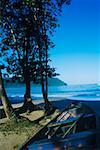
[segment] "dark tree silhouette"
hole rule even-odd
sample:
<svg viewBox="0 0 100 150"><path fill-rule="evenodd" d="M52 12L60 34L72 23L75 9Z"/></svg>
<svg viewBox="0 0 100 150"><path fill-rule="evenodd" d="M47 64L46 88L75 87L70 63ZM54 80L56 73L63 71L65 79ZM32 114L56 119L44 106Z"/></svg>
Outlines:
<svg viewBox="0 0 100 150"><path fill-rule="evenodd" d="M7 63L7 71L8 75L11 75L13 80L16 80L16 77L24 81L26 86L26 91L24 96L25 98L24 105L27 109L27 104L34 106L31 102L30 85L30 81L34 79L35 82L35 73L36 73L35 69L37 64L36 63L36 58L34 46L35 41L34 40L34 10L35 9L31 10L26 1L13 1L5 0L7 1L2 1L2 3L0 3L2 11L1 14L1 22L2 30L4 31L5 35L5 36L2 40L2 52L5 53L5 49L9 49L10 55L4 58Z"/></svg>
<svg viewBox="0 0 100 150"><path fill-rule="evenodd" d="M5 34L4 38L2 41L2 52L5 53L9 48L10 53L10 57L7 53L7 57L5 57L5 61L7 62L7 74L13 75L13 79L14 79L18 78L23 80L24 83L25 81L26 87L26 91L24 97L25 97L24 106L26 106L31 103L31 99L30 88L31 87L30 82L32 81L36 82L38 78L37 71L40 68L39 74L41 79L42 89L45 101L46 102L48 103L48 76L53 74L54 69L49 66L48 50L53 46L51 40L50 40L54 33L55 29L58 25L57 18L57 16L61 14L62 8L62 7L64 3L69 4L69 0L34 0L35 1L29 0L1 0L0 3L0 24L2 29ZM44 64L45 61L45 66ZM46 85L45 87L43 86Z"/></svg>
<svg viewBox="0 0 100 150"><path fill-rule="evenodd" d="M4 58L6 54L7 56L7 52L6 47L4 50L5 52L6 50L6 52L2 53L1 48L0 46L0 101L2 102L5 113L8 119L9 119L15 122L18 121L19 118L18 115L17 116L13 108L12 107L7 95L4 85L4 83L2 75L2 69L3 71L6 65L5 61L4 63ZM2 31L0 29L0 42L2 41L2 37L1 39L2 35Z"/></svg>
<svg viewBox="0 0 100 150"><path fill-rule="evenodd" d="M18 117L15 112L11 105L11 104L7 96L4 85L2 77L2 75L1 71L2 67L0 65L0 99L2 102L5 113L8 119L13 120L11 121L17 122L18 118Z"/></svg>
<svg viewBox="0 0 100 150"><path fill-rule="evenodd" d="M51 36L53 36L55 29L55 28L59 26L58 22L57 17L58 16L61 14L62 10L62 5L66 2L68 5L69 3L69 1L55 1L57 2L51 1L44 1L38 0L35 7L36 7L37 13L35 14L36 30L36 37L35 35L37 42L37 48L39 52L39 64L40 70L39 68L40 73L42 89L43 95L45 102L45 108L47 111L51 109L51 104L48 100L48 77L51 77L56 75L55 70L55 68L51 68L49 65L49 60L50 62L49 56L49 52L48 54L49 49L54 47L54 45L51 40Z"/></svg>

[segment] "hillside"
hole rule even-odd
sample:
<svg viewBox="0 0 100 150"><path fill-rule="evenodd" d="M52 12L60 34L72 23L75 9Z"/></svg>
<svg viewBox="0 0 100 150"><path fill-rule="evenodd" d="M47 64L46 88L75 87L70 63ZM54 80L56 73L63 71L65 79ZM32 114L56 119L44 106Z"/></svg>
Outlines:
<svg viewBox="0 0 100 150"><path fill-rule="evenodd" d="M68 85L66 83L61 80L57 78L49 78L48 81L48 85L51 86L61 86Z"/></svg>
<svg viewBox="0 0 100 150"><path fill-rule="evenodd" d="M51 86L63 86L68 85L66 83L61 80L57 78L48 78L48 85ZM19 83L18 81L12 82L12 80L6 79L4 79L5 86L12 86L16 84L18 85L22 84L21 85L25 83ZM8 80L9 80L9 81L8 82Z"/></svg>

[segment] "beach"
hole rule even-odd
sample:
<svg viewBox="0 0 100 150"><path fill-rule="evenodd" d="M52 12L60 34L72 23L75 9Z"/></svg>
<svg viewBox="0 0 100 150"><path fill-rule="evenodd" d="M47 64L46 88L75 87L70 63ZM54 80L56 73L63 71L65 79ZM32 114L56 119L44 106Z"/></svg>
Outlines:
<svg viewBox="0 0 100 150"><path fill-rule="evenodd" d="M19 148L28 140L32 137L49 122L64 109L66 108L71 101L68 99L61 99L63 100L58 100L57 102L57 100L52 102L53 105L58 108L58 110L50 116L46 118L41 120L42 121L38 123L40 124L36 124L32 126L30 126L30 125L26 127L27 126L20 128L20 127L10 131L0 131L0 150L5 150L3 149L8 150L8 149L11 150L18 150L18 148ZM44 112L41 110L36 110L38 111L34 111L29 114L23 113L25 114L21 114L21 116L23 116L31 120L32 121L33 121L39 118L44 115ZM99 110L100 110L99 105L100 107L100 101L94 103L92 100L92 102L88 101L86 102L88 105L88 102L90 106L95 108L96 112L100 115ZM6 117L5 119L0 119L0 125L2 128L2 123L4 124L5 122L5 125L7 121ZM13 107L16 108L17 108L23 104L13 104ZM39 105L43 105L43 103L39 103Z"/></svg>
<svg viewBox="0 0 100 150"><path fill-rule="evenodd" d="M49 99L52 103L57 109L57 111L50 116L46 118L43 118L39 123L39 124L30 125L23 124L18 127L16 127L13 129L7 131L8 125L7 127L6 125L4 130L4 126L8 120L6 119L8 118L2 118L2 115L1 110L3 110L3 106L1 104L0 109L0 114L2 119L0 119L0 150L14 150L14 149L16 150L22 145L29 139L34 135L50 121L60 112L69 104L70 99L75 100L75 99L79 101L80 100L87 101L92 108L93 106L98 113L99 115L99 111L100 109L98 103L100 102L99 87L100 86L94 85L90 86L77 86L77 89L74 85L74 87L50 87L51 89L51 93L49 90ZM23 90L21 91L20 88L18 92L17 90L14 86L15 90L12 94L10 88L7 89L9 97L13 97L9 100L11 100L13 108L15 109L20 108L23 104L23 98L21 94L23 93ZM27 118L31 121L34 121L44 115L44 111L42 110L37 110L32 112L29 114L25 113L19 114L22 116ZM40 106L43 106L44 102L42 96L41 98L40 93L35 93L33 99L33 103ZM15 92L16 90L17 96L16 96L14 92ZM93 102L91 103L90 104L90 99ZM95 104L94 106L94 102L95 100ZM22 93L18 93L19 92L21 92ZM18 96L19 94L19 98Z"/></svg>
<svg viewBox="0 0 100 150"><path fill-rule="evenodd" d="M54 112L51 116L50 116L46 118L43 118L39 123L39 124L37 123L32 125L30 124L26 124L22 123L22 125L15 126L15 125L10 127L10 123L9 125L7 118L0 119L0 150L17 150L28 140L32 137L50 121L57 115L58 115L59 111ZM42 110L38 110L34 111L28 114L26 113L21 114L20 116L24 117L28 119L32 122L33 122L38 119L42 117L43 115L44 117L44 111ZM22 104L13 104L14 109L15 108L19 108Z"/></svg>
<svg viewBox="0 0 100 150"><path fill-rule="evenodd" d="M7 1L1 0L0 3L0 75L0 150L50 150L83 149L93 147L93 149L100 148L100 72L100 66L99 35L98 37L99 29L99 1L89 0L85 1L57 0L39 1L19 0L15 1L5 0Z"/></svg>

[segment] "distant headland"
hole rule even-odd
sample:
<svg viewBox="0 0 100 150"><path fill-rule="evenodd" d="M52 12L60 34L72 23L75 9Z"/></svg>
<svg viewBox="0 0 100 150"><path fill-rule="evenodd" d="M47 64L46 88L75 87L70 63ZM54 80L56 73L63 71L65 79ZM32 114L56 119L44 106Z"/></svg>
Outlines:
<svg viewBox="0 0 100 150"><path fill-rule="evenodd" d="M48 78L48 85L51 86L67 86L67 83L66 83L58 78ZM17 81L15 82L10 79L6 79L8 78L4 79L5 86L8 86L10 83L10 85L17 84L25 84L22 82ZM34 82L33 85L35 85ZM37 85L39 85L38 83Z"/></svg>

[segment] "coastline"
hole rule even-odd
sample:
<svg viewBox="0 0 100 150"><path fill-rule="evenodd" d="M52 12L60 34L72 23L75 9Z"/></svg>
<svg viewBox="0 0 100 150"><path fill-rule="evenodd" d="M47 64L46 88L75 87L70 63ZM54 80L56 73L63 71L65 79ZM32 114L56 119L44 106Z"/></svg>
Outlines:
<svg viewBox="0 0 100 150"><path fill-rule="evenodd" d="M56 98L52 98L48 100L52 102L57 101L61 101L66 99L68 98L61 97L63 98L59 97L54 97ZM38 100L32 100L32 102L36 105L43 104L44 102L44 100L42 98ZM17 103L18 102L12 104L13 109L14 108L17 108L22 106L23 104L23 102ZM4 106L0 105L0 109L3 109L3 107Z"/></svg>
<svg viewBox="0 0 100 150"><path fill-rule="evenodd" d="M5 130L4 132L0 131L0 150L8 150L8 147L11 150L18 150L19 147L29 139L35 134L44 126L54 117L66 107L71 101L70 99L55 99L52 101L53 105L57 107L59 111L56 111L53 115L49 116L50 117L42 120L41 119L41 123L31 126L30 125L24 128L24 127L19 129L19 131L14 129L14 131L6 132ZM31 120L32 121L33 121L38 118L42 116L43 116L44 113L45 112L37 110L39 111L34 111L30 114L29 115L25 114L22 114L22 116L24 116ZM100 117L100 110L99 112L100 108L100 104L98 106L98 104L100 101L95 101L97 102L91 101L83 101L84 104L84 102L88 104L89 104L89 106L94 108L94 111L95 109L97 113ZM21 104L13 104L14 109L15 108L19 108L18 107L22 106L23 103L19 103ZM41 100L35 101L35 103L41 105L44 103L42 103L43 101ZM5 123L6 125L6 121L7 121L6 119L3 123ZM2 127L2 123L1 122L0 127ZM1 118L0 120L2 120ZM76 100L77 102L77 99Z"/></svg>
<svg viewBox="0 0 100 150"><path fill-rule="evenodd" d="M23 102L19 103L12 104L13 109L14 108L18 108L22 106L23 104ZM34 104L38 104L43 103L43 100L36 100L35 99ZM0 109L3 109L3 106L0 106Z"/></svg>

